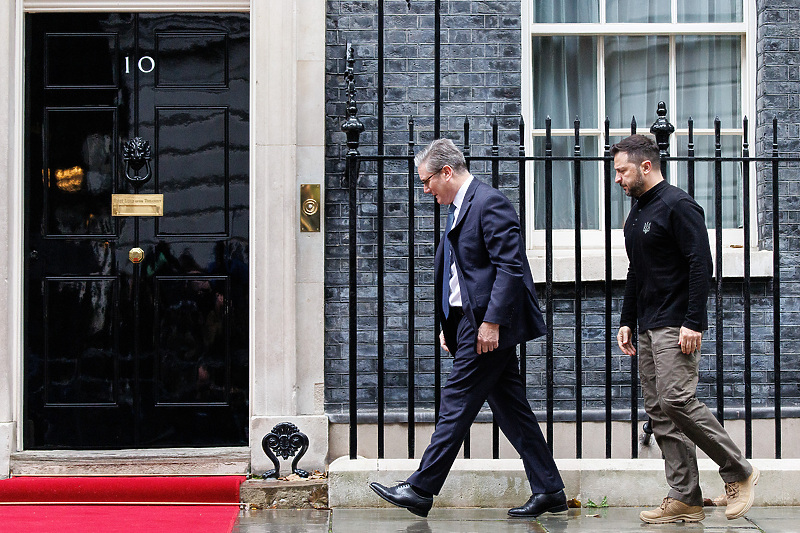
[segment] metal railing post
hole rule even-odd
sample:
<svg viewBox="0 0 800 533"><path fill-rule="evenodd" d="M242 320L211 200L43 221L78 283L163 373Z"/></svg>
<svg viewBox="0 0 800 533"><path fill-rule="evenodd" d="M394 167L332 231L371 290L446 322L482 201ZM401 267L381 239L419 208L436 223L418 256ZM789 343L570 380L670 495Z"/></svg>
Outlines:
<svg viewBox="0 0 800 533"><path fill-rule="evenodd" d="M775 404L774 408L775 416L775 458L780 459L782 455L781 435L782 431L781 416L781 334L780 325L781 321L780 308L780 246L779 181L779 157L777 135L778 122L775 116L772 123L773 127L772 160L772 223L773 257L773 362Z"/></svg>
<svg viewBox="0 0 800 533"><path fill-rule="evenodd" d="M347 118L340 128L346 133L348 150L346 158L346 169L349 191L349 296L348 300L349 310L349 326L348 331L349 339L349 369L348 373L349 385L349 454L351 459L355 459L357 454L357 242L357 186L359 170L358 159L359 154L358 150L360 134L365 130L364 126L357 117L357 107L355 99L355 84L354 77L355 52L352 46L348 46L347 55L347 67L345 73L348 99L347 106Z"/></svg>
<svg viewBox="0 0 800 533"><path fill-rule="evenodd" d="M582 309L583 293L581 261L582 240L581 242L582 216L581 192L582 187L581 164L580 121L576 118L574 122L574 146L573 153L575 158L573 163L574 173L574 187L573 191L574 209L575 283L574 289L575 319L575 379L576 431L575 436L576 458L582 458L582 404L583 400L582 387L582 366L583 348Z"/></svg>
<svg viewBox="0 0 800 533"><path fill-rule="evenodd" d="M715 131L714 182L715 236L715 248L716 264L715 275L716 279L715 290L715 314L716 370L717 392L717 417L720 423L724 426L724 325L723 281L722 230L723 223L722 218L722 178L721 145L721 126L719 117L714 120Z"/></svg>
<svg viewBox="0 0 800 533"><path fill-rule="evenodd" d="M743 120L742 169L743 191L743 234L744 270L743 291L744 303L743 307L744 315L744 358L745 370L744 374L745 398L745 454L746 458L752 458L752 362L751 308L750 219L750 171L748 129L748 120L746 115Z"/></svg>
<svg viewBox="0 0 800 533"><path fill-rule="evenodd" d="M611 458L612 426L611 366L612 356L612 258L611 233L611 189L613 160L611 156L610 133L610 121L607 116L604 123L604 162L603 166L604 178L605 231L605 315L604 319L605 335L605 427L606 446L605 450L606 458Z"/></svg>
<svg viewBox="0 0 800 533"><path fill-rule="evenodd" d="M554 396L554 333L553 320L554 316L553 279L553 248L552 244L553 232L553 181L552 122L549 115L546 119L545 155L545 217L546 221L545 238L546 273L546 326L547 330L546 343L546 437L551 453L553 449Z"/></svg>
<svg viewBox="0 0 800 533"><path fill-rule="evenodd" d="M408 399L407 404L408 422L408 457L413 458L415 454L415 362L416 358L415 347L415 263L414 259L415 237L415 197L414 190L416 182L414 168L414 119L410 117L408 123L409 132L408 149L408 210L408 244L409 266L408 282L409 286L408 295L408 365L407 369L408 383Z"/></svg>

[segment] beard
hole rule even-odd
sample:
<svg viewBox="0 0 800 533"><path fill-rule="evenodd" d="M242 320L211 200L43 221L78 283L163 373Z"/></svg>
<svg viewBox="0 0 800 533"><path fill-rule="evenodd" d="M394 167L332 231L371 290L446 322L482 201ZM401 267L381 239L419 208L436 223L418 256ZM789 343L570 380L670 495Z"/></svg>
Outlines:
<svg viewBox="0 0 800 533"><path fill-rule="evenodd" d="M645 189L644 176L640 168L635 169L637 172L636 177L632 183L628 187L625 193L628 197L632 197L637 198L643 194Z"/></svg>

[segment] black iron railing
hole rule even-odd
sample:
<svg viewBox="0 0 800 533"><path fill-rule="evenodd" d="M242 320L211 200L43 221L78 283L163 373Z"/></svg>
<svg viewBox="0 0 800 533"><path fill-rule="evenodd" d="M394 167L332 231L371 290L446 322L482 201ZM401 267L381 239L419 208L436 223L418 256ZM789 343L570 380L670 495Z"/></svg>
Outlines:
<svg viewBox="0 0 800 533"><path fill-rule="evenodd" d="M608 118L605 123L603 156L582 155L580 121L574 121L574 152L567 156L554 155L552 130L549 118L546 123L544 153L528 155L525 146L525 123L519 118L519 144L514 155L500 155L497 119L492 122L492 145L488 156L473 155L470 140L470 122L464 121L463 150L469 165L478 162L486 163L494 187L499 188L501 162L513 163L518 177L518 203L522 234L526 235L526 162L542 162L544 167L545 251L545 275L543 297L547 327L545 342L546 438L552 450L555 418L554 399L554 349L553 200L553 162L564 161L572 163L574 184L575 246L574 315L575 450L577 459L583 455L583 361L584 327L582 323L583 305L585 301L581 251L581 181L587 165L602 162L604 218L604 322L602 329L605 347L605 455L611 457L612 420L616 414L612 409L612 362L617 321L611 312L615 295L612 276L611 202L614 177ZM743 250L742 308L744 329L744 394L745 454L752 458L752 390L750 165L757 163L771 164L764 179L772 184L772 205L771 236L773 265L771 289L773 333L773 367L774 405L766 417L774 418L775 458L781 458L781 429L780 230L779 192L780 163L800 161L796 158L781 156L778 149L777 118L772 121L772 150L769 156L755 157L750 155L747 118L743 119L741 156L722 157L720 119L715 120L714 156L695 155L693 120L688 120L687 157L669 155L670 139L675 127L666 120L667 110L662 101L657 111L658 118L650 129L660 147L662 160L686 162L688 193L695 195L695 164L701 162L713 165L715 238L714 249L716 261L714 298L716 371L716 416L725 423L725 347L725 317L723 295L722 193L723 163L740 164L742 178ZM349 389L350 457L356 458L359 413L357 381L359 354L366 347L358 341L359 267L359 210L357 190L362 162L374 162L377 175L374 218L377 271L376 403L377 407L377 458L385 457L385 324L384 249L384 166L388 161L407 162L408 214L408 262L407 413L408 457L415 456L416 386L416 352L417 338L415 289L417 285L415 257L415 190L418 186L413 159L415 147L415 120L409 117L407 154L387 156L380 141L376 156L359 153L360 135L365 130L357 115L353 69L354 57L350 48L345 78L348 85L347 118L342 126L347 135L346 177L349 190ZM638 362L635 355L630 362L630 391L631 458L638 457L640 409L638 387ZM432 349L434 353L434 420L438 416L439 392L442 382L442 360L438 340L439 322L435 317ZM441 230L438 204L433 204L433 246L438 246ZM526 377L528 356L524 343L520 348L520 371ZM499 456L499 432L496 422L493 426L493 458ZM433 300L439 307L441 300L440 287L429 287L436 292ZM470 456L469 434L464 444L464 457ZM636 133L636 119L631 122L631 133Z"/></svg>

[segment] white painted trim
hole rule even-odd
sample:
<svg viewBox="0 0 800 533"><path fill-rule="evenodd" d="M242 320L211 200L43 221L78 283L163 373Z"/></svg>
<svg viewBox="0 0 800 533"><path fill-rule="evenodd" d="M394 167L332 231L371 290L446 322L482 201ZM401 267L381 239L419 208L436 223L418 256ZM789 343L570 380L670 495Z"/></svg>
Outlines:
<svg viewBox="0 0 800 533"><path fill-rule="evenodd" d="M249 194L248 198L249 206L249 246L252 247L252 237L256 231L254 214L252 208L255 204L256 192L254 184L256 173L256 152L255 148L256 138L256 131L254 117L258 103L255 97L255 89L257 48L253 35L254 17L251 11L250 30L250 41L249 52L250 56L249 81L250 85L249 106L250 119L249 124ZM256 277L256 270L251 263L248 267L249 302L248 317L248 375L248 428L252 423L254 416L254 390L253 369L256 368L255 352L256 340L255 329L256 321L254 305L258 298L255 291ZM250 257L254 255L251 248Z"/></svg>
<svg viewBox="0 0 800 533"><path fill-rule="evenodd" d="M665 35L739 35L745 33L747 29L747 24L743 23L650 23L646 24L636 23L610 23L606 24L594 23L541 23L531 24L530 35L589 36L617 36L621 35L630 36Z"/></svg>
<svg viewBox="0 0 800 533"><path fill-rule="evenodd" d="M25 44L23 7L21 2L17 2L15 11L14 60L14 92L15 112L12 124L8 124L12 145L15 149L11 150L13 161L12 166L13 170L7 184L11 203L9 211L9 247L8 251L9 269L9 323L8 355L11 359L13 371L13 395L15 404L12 411L16 425L15 429L16 437L13 449L22 450L23 407L24 395L23 363L24 351L23 347L24 267L24 238L23 234L24 222L24 104L25 100L24 79L24 48Z"/></svg>
<svg viewBox="0 0 800 533"><path fill-rule="evenodd" d="M533 127L532 112L532 43L531 39L532 11L530 8L530 2L523 0L521 3L521 17L522 23L521 40L521 73L522 115L526 125L526 131L530 131ZM525 143L525 138L520 141Z"/></svg>
<svg viewBox="0 0 800 533"><path fill-rule="evenodd" d="M199 12L250 11L250 0L170 0L166 1L156 0L24 0L22 3L24 11L29 12L175 12L184 11Z"/></svg>
<svg viewBox="0 0 800 533"><path fill-rule="evenodd" d="M581 281L605 281L605 248L584 245L581 249ZM553 281L559 283L574 283L575 279L574 247L568 248L555 248L553 252ZM723 248L723 279L744 277L744 250L727 244ZM751 266L750 264L751 279L773 277L772 252L751 248L750 254ZM527 249L527 255L535 283L545 283L546 261L544 247ZM612 239L612 280L625 280L629 262L623 245L613 245L615 238ZM567 239L573 239L574 235L573 231L565 231ZM716 266L716 260L712 251L712 262ZM615 230L611 233L618 233L621 237L621 230ZM723 241L727 243L727 236L723 235ZM742 232L738 232L740 242Z"/></svg>

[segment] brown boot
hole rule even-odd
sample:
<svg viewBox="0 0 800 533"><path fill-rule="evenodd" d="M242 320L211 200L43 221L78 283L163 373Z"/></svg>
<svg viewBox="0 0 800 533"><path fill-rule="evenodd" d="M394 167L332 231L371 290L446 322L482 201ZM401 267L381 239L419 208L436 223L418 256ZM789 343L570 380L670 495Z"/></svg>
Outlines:
<svg viewBox="0 0 800 533"><path fill-rule="evenodd" d="M651 510L640 512L640 519L644 522L652 524L656 524L671 523L680 521L689 522L697 522L705 519L705 514L702 506L690 506L680 501L667 496L658 508Z"/></svg>
<svg viewBox="0 0 800 533"><path fill-rule="evenodd" d="M754 487L758 482L760 475L758 468L753 467L753 471L747 479L737 482L726 483L726 487L727 507L725 512L727 519L732 520L743 516L751 507L754 500Z"/></svg>

